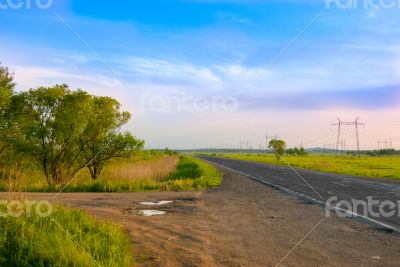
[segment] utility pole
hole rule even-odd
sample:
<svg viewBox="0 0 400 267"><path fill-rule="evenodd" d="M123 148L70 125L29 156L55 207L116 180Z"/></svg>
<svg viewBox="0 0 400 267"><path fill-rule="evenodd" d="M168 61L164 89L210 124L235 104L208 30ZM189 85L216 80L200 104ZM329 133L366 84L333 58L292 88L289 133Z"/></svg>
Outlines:
<svg viewBox="0 0 400 267"><path fill-rule="evenodd" d="M341 130L342 126L354 126L355 128L356 137L357 151L358 157L360 157L360 151L359 132L359 126L364 125L366 124L359 122L359 118L357 117L354 121L350 122L347 122L343 121L339 118L337 118L337 123L331 125L338 126L337 140L336 147L336 156L338 155L339 149L339 145L341 134Z"/></svg>
<svg viewBox="0 0 400 267"><path fill-rule="evenodd" d="M238 142L240 143L240 153L242 153L243 145L246 145L246 150L250 149L249 148L249 141L244 141L246 142L243 141Z"/></svg>
<svg viewBox="0 0 400 267"><path fill-rule="evenodd" d="M387 141L389 140L382 141L378 140L377 142L378 146L378 150L382 149L381 148L381 145L385 145L383 146L382 147L382 148L387 149L392 148L392 140Z"/></svg>
<svg viewBox="0 0 400 267"><path fill-rule="evenodd" d="M341 132L342 122L340 118L337 118L338 122L337 124L331 124L333 125L337 125L338 127L337 139L336 146L336 156L338 155L339 149L339 144Z"/></svg>

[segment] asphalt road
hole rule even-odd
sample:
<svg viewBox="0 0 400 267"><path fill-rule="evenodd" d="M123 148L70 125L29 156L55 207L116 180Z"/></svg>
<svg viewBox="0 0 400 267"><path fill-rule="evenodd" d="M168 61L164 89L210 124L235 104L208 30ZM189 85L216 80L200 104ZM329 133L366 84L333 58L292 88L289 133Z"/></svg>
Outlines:
<svg viewBox="0 0 400 267"><path fill-rule="evenodd" d="M372 179L343 175L333 174L307 170L294 169L287 167L261 163L213 157L206 157L202 156L200 158L227 168L274 187L301 198L303 198L325 207L331 198L330 207L341 207L338 211L341 214L345 214L349 217L355 217L388 230L389 228L400 233L400 184L398 181L377 179ZM355 200L367 202L369 197L380 202L370 205L370 211L364 206L355 202ZM384 201L389 201L396 204L395 208L388 203ZM346 203L337 204L342 200L346 201ZM352 212L350 213L342 212L344 210ZM337 199L332 200L332 197L337 197ZM347 203L352 205L350 208Z"/></svg>

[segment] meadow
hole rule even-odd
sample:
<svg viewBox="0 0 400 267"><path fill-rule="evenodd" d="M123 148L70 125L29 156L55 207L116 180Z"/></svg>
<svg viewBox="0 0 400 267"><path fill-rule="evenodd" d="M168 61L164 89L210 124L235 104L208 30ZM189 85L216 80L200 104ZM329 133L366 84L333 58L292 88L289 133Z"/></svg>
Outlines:
<svg viewBox="0 0 400 267"><path fill-rule="evenodd" d="M0 266L116 266L127 267L132 265L132 249L131 240L122 228L110 222L101 222L79 210L69 210L60 206L56 206L50 216L44 218L36 215L32 206L28 216L26 210L18 217L0 217Z"/></svg>
<svg viewBox="0 0 400 267"><path fill-rule="evenodd" d="M304 156L290 156L286 155L282 161L278 162L273 154L216 154L216 156L234 159L246 160L255 162L285 165L288 163L292 166L302 169L306 169L333 173L374 178L400 179L400 156L379 156L381 157L365 156L357 157L345 155L341 155L337 157L330 155L320 155L312 154Z"/></svg>

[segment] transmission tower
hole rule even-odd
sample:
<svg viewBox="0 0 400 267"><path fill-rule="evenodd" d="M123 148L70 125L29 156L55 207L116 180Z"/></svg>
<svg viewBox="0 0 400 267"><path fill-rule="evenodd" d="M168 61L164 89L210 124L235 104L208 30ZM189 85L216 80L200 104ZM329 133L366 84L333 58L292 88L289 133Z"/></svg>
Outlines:
<svg viewBox="0 0 400 267"><path fill-rule="evenodd" d="M383 141L378 140L377 142L378 146L378 150L382 149L381 148L382 143L384 145L384 149L393 148L392 145L392 140L387 141L389 140L387 140Z"/></svg>
<svg viewBox="0 0 400 267"><path fill-rule="evenodd" d="M364 125L366 124L359 122L359 118L357 117L354 121L350 122L347 122L343 121L339 118L337 118L337 123L331 125L333 125L338 126L338 130L336 146L336 155L338 155L339 151L339 146L341 134L341 130L342 126L354 126L355 128L356 137L357 151L358 157L360 157L360 152L359 133L359 126Z"/></svg>

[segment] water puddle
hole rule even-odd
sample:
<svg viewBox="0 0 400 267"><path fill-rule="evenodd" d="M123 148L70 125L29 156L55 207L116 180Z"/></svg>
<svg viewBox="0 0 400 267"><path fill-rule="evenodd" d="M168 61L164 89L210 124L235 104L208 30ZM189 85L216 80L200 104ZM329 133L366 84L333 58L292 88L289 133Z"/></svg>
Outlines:
<svg viewBox="0 0 400 267"><path fill-rule="evenodd" d="M139 202L139 204L151 206L159 206L172 203L175 201L171 201L163 200L164 201L154 202Z"/></svg>
<svg viewBox="0 0 400 267"><path fill-rule="evenodd" d="M141 212L143 216L148 216L163 215L167 213L165 211L155 210L140 210L140 212Z"/></svg>

